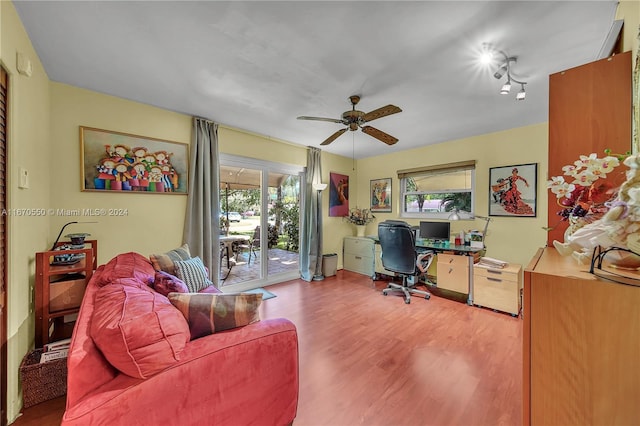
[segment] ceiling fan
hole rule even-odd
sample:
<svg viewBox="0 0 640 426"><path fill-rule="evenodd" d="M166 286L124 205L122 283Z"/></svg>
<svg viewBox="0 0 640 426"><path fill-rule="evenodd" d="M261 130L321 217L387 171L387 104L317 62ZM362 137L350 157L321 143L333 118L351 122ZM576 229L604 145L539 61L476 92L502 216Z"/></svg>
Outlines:
<svg viewBox="0 0 640 426"><path fill-rule="evenodd" d="M365 133L389 145L395 144L398 139L373 127L364 124L374 120L380 118L403 111L398 107L390 104L367 113L354 109L360 100L360 96L354 95L349 97L352 104L352 110L343 112L341 119L326 118L320 117L300 116L296 119L305 120L327 121L346 125L347 127L339 130L320 144L323 145L328 145L348 130L355 131L359 128Z"/></svg>

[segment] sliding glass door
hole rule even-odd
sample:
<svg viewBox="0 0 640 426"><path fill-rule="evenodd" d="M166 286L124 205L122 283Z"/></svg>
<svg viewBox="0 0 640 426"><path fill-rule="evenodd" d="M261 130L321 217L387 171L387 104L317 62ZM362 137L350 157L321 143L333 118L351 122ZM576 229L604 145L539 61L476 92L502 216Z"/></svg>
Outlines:
<svg viewBox="0 0 640 426"><path fill-rule="evenodd" d="M240 291L299 277L299 224L303 198L301 192L304 168L300 167L268 162L236 156L222 155L220 165L220 199L221 213L220 217L221 261L221 284L225 291Z"/></svg>

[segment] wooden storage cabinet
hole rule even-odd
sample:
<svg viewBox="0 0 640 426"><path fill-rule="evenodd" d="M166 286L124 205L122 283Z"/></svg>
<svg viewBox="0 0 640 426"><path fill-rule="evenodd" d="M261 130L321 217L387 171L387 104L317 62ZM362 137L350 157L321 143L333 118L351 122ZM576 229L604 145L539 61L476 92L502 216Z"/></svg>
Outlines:
<svg viewBox="0 0 640 426"><path fill-rule="evenodd" d="M360 273L372 277L374 276L374 256L375 252L373 239L365 237L345 237L343 243L343 266L345 270Z"/></svg>
<svg viewBox="0 0 640 426"><path fill-rule="evenodd" d="M502 269L495 269L474 265L473 288L473 304L509 313L515 316L519 314L521 307L521 299L520 295L522 287L522 282L520 278L522 267L516 264L511 264Z"/></svg>
<svg viewBox="0 0 640 426"><path fill-rule="evenodd" d="M36 253L35 302L36 323L35 328L35 348L41 348L46 343L64 338L70 337L72 332L72 324L65 323L65 316L76 314L79 310L86 286L97 266L97 240L86 240L84 249L49 251ZM54 256L64 254L84 254L84 258L77 263L69 265L51 265Z"/></svg>
<svg viewBox="0 0 640 426"><path fill-rule="evenodd" d="M473 257L442 253L437 254L437 288L453 291L465 294L469 294L470 259Z"/></svg>
<svg viewBox="0 0 640 426"><path fill-rule="evenodd" d="M524 276L523 381L523 425L636 425L640 424L640 411L637 406L640 393L640 370L637 366L640 359L640 287L620 284L600 279L587 272L588 267L577 264L573 258L560 256L553 247L539 250L525 270Z"/></svg>

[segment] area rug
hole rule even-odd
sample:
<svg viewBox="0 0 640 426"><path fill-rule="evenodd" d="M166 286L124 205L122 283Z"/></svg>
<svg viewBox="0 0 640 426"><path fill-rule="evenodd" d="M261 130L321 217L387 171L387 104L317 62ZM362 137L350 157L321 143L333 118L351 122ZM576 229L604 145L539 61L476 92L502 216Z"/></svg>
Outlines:
<svg viewBox="0 0 640 426"><path fill-rule="evenodd" d="M261 293L263 296L262 300L266 300L268 299L278 297L275 294L268 291L263 288L258 288L251 290L243 291L243 293L249 293L256 294Z"/></svg>

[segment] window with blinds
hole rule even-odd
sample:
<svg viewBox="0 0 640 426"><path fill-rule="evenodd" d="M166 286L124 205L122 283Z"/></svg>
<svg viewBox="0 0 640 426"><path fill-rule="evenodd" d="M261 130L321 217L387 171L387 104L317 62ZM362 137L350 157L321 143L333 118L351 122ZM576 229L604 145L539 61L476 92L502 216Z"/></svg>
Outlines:
<svg viewBox="0 0 640 426"><path fill-rule="evenodd" d="M450 213L457 210L473 213L475 176L475 160L422 167L411 169L401 170L397 172L400 183L401 197L400 216L407 218L420 218L447 219Z"/></svg>

